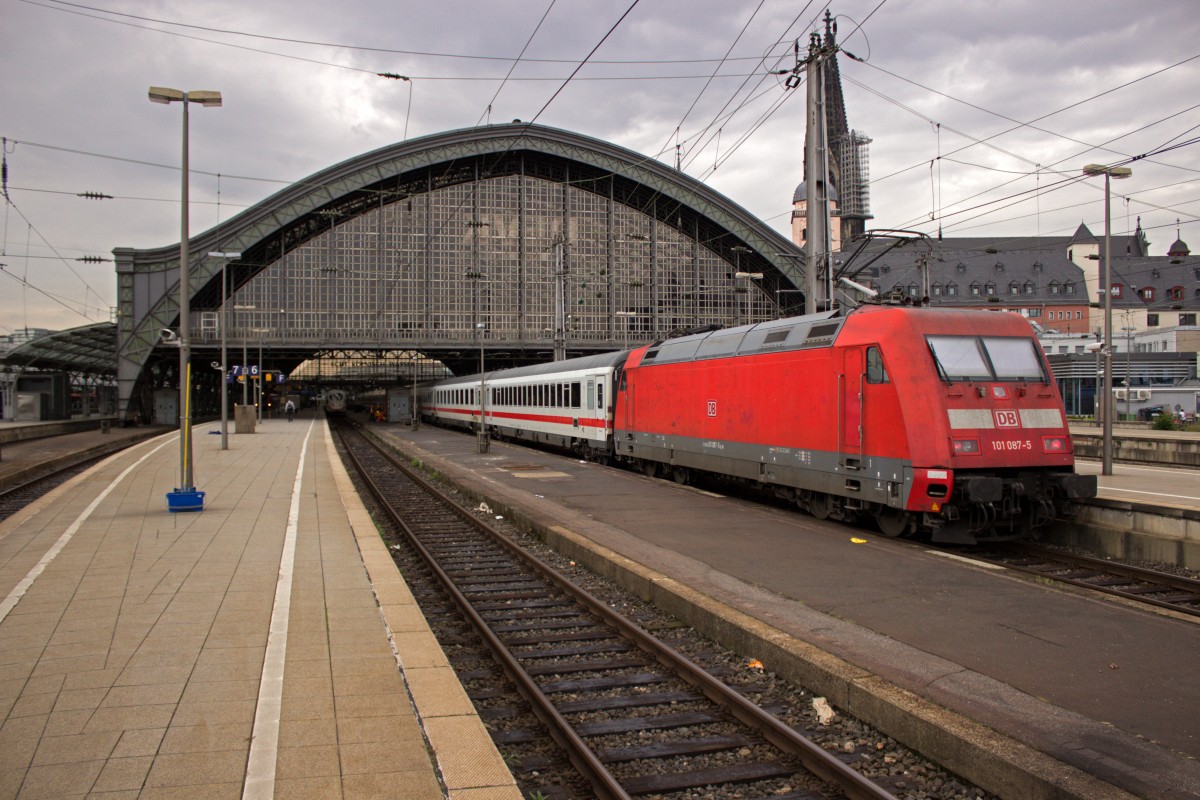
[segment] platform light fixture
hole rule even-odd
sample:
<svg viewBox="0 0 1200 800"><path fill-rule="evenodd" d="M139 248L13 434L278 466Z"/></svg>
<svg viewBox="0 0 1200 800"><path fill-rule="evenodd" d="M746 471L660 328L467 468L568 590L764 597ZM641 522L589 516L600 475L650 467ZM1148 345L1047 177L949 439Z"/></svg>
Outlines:
<svg viewBox="0 0 1200 800"><path fill-rule="evenodd" d="M633 311L617 311L613 313L615 318L625 318L625 324L623 327L623 349L628 349L629 345L629 331L633 318L637 316L637 312Z"/></svg>
<svg viewBox="0 0 1200 800"><path fill-rule="evenodd" d="M489 438L485 418L487 409L486 398L484 351L484 336L488 325L483 322L477 322L474 327L479 340L479 362L480 376L479 399L480 426L478 430L477 447L479 453L486 453L489 449Z"/></svg>
<svg viewBox="0 0 1200 800"><path fill-rule="evenodd" d="M202 90L188 92L170 88L151 86L147 95L152 102L163 104L179 101L182 105L181 225L179 295L179 322L180 356L179 360L180 466L180 487L174 492L168 494L168 507L170 511L187 510L203 510L203 493L197 492L193 484L190 390L189 274L189 177L188 106L191 102L206 107L221 107L222 96L218 91Z"/></svg>
<svg viewBox="0 0 1200 800"><path fill-rule="evenodd" d="M227 358L227 336L226 332L228 316L227 311L227 266L229 261L241 258L241 252L208 252L209 257L222 259L221 308L220 328L221 356L221 368L223 375L221 385L220 401L221 405L221 450L228 450L228 390L229 368Z"/></svg>
<svg viewBox="0 0 1200 800"><path fill-rule="evenodd" d="M1112 383L1113 374L1112 359L1112 277L1111 254L1111 196L1110 183L1112 179L1123 179L1132 176L1131 168L1123 166L1110 166L1098 164L1088 164L1083 167L1082 174L1092 177L1103 175L1105 179L1104 271L1102 283L1104 297L1103 356L1103 377L1102 412L1103 416L1102 451L1102 475L1111 476L1113 455L1112 420L1114 409Z"/></svg>
<svg viewBox="0 0 1200 800"><path fill-rule="evenodd" d="M735 325L741 325L741 302L737 295L744 293L748 293L748 289L742 287L741 281L746 280L757 281L761 281L764 276L762 272L750 272L738 271L734 273L734 294L733 301L735 305ZM751 307L748 301L747 318L749 319L751 315ZM734 250L739 249L735 247Z"/></svg>

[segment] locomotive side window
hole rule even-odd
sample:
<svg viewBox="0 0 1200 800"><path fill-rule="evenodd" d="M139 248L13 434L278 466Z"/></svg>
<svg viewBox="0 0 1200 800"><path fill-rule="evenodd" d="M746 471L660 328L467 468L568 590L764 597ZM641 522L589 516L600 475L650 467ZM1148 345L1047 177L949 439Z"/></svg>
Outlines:
<svg viewBox="0 0 1200 800"><path fill-rule="evenodd" d="M928 336L927 340L940 372L945 379L952 381L987 380L993 376L975 337L951 336Z"/></svg>
<svg viewBox="0 0 1200 800"><path fill-rule="evenodd" d="M866 365L867 371L866 375L868 384L882 384L890 382L890 380L884 365L881 354L878 347L872 346L867 349Z"/></svg>
<svg viewBox="0 0 1200 800"><path fill-rule="evenodd" d="M1033 340L1025 338L1008 338L986 337L983 342L994 369L996 376L1000 380L1031 380L1044 382L1046 377L1043 371L1041 361L1036 352Z"/></svg>

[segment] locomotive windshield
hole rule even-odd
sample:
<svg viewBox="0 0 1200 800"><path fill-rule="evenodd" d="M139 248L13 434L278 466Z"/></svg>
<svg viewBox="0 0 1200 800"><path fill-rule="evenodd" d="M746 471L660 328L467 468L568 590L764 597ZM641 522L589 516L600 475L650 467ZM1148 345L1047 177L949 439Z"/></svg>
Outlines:
<svg viewBox="0 0 1200 800"><path fill-rule="evenodd" d="M1046 381L1046 376L1032 339L1013 337L928 336L927 340L942 378L951 381Z"/></svg>

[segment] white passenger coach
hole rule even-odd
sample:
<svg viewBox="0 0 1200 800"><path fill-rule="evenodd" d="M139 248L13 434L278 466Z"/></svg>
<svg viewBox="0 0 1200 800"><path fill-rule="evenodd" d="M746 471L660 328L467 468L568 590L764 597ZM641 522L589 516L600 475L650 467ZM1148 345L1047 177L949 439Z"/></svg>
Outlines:
<svg viewBox="0 0 1200 800"><path fill-rule="evenodd" d="M419 390L419 405L422 417L429 422L479 430L481 416L485 430L498 437L570 448L588 459L609 455L615 373L628 354L622 351L486 373L453 378L426 385Z"/></svg>

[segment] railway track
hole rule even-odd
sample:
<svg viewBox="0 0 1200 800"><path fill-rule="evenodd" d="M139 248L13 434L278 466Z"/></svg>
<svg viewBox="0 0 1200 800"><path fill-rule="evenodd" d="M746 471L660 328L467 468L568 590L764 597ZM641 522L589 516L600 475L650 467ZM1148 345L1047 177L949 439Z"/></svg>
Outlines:
<svg viewBox="0 0 1200 800"><path fill-rule="evenodd" d="M48 470L20 483L0 489L0 520L7 519L22 508L99 461L111 454L110 452L99 453Z"/></svg>
<svg viewBox="0 0 1200 800"><path fill-rule="evenodd" d="M893 798L889 791L848 766L839 756L817 745L547 565L516 547L509 538L454 502L357 431L344 426L339 429L346 456L423 559L530 708L598 798L683 794L706 787L704 796L801 800L830 797ZM531 734L517 726L492 735L514 742Z"/></svg>
<svg viewBox="0 0 1200 800"><path fill-rule="evenodd" d="M1022 572L1200 618L1200 580L1118 562L1043 547L1029 543L1012 543L1000 548L988 548L973 552L971 557Z"/></svg>

